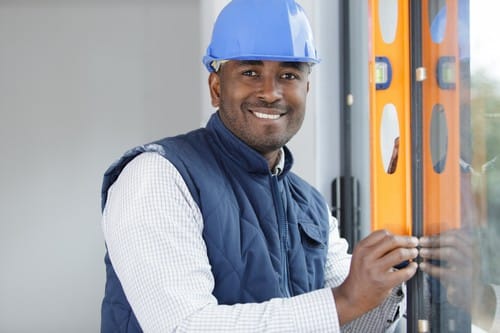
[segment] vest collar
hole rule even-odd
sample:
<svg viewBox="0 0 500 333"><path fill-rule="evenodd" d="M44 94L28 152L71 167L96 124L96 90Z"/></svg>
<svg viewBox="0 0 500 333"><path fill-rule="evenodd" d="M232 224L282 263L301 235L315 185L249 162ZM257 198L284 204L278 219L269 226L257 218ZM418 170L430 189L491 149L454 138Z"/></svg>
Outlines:
<svg viewBox="0 0 500 333"><path fill-rule="evenodd" d="M209 118L206 128L214 134L218 148L225 154L246 171L251 173L266 174L271 174L267 161L263 156L229 131L220 118L218 111ZM291 168L293 164L293 157L289 149L284 145L283 150L285 158L283 169L279 177L283 177Z"/></svg>

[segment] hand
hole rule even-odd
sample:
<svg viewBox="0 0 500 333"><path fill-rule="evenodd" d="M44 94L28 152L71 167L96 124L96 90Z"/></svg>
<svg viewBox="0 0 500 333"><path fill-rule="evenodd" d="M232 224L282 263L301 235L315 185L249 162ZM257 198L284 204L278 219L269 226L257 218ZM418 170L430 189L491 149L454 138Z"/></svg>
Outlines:
<svg viewBox="0 0 500 333"><path fill-rule="evenodd" d="M446 289L448 301L453 305L461 308L466 311L470 311L471 307L471 301L474 291L469 287L477 285L479 277L480 268L478 264L480 260L477 249L471 236L462 230L455 229L447 231L438 235L424 237L420 238L420 255L424 260L420 265L422 271L440 280L440 281ZM428 260L438 260L439 264L432 262Z"/></svg>
<svg viewBox="0 0 500 333"><path fill-rule="evenodd" d="M393 288L410 279L416 272L418 265L410 260L417 258L417 252L418 239L414 237L394 235L384 230L380 230L373 233L358 243L353 252L349 274L344 282L339 286L333 289L340 324L343 325L371 310L383 302L388 296ZM411 261L407 266L399 270L393 267L404 261Z"/></svg>
<svg viewBox="0 0 500 333"><path fill-rule="evenodd" d="M419 265L422 271L438 279L446 289L447 298L449 303L471 314L473 322L484 328L488 328L495 313L490 313L496 309L494 292L490 286L481 282L480 249L473 234L462 229L454 229L442 233L438 235L422 237L419 242L421 247L420 255L424 261ZM430 260L439 260L440 264L433 264Z"/></svg>

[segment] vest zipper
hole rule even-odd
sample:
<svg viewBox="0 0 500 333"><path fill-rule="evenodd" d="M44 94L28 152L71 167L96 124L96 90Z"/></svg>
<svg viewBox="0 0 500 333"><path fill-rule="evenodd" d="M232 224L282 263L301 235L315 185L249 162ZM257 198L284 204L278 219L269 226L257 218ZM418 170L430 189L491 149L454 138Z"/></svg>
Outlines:
<svg viewBox="0 0 500 333"><path fill-rule="evenodd" d="M282 288L285 293L285 297L291 297L291 290L289 274L288 254L287 256L288 248L288 226L286 218L286 212L283 199L283 195L280 190L277 176L273 174L271 184L272 182L272 192L275 205L277 212L277 218L280 241L281 272L282 276Z"/></svg>

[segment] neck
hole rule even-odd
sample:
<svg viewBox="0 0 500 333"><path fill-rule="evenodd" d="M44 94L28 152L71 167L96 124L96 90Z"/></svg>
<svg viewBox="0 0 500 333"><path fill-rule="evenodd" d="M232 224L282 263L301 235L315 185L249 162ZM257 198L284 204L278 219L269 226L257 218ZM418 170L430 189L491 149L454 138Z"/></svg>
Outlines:
<svg viewBox="0 0 500 333"><path fill-rule="evenodd" d="M281 156L281 149L274 151L264 154L263 155L266 160L267 160L269 167L270 170L274 170L280 160Z"/></svg>

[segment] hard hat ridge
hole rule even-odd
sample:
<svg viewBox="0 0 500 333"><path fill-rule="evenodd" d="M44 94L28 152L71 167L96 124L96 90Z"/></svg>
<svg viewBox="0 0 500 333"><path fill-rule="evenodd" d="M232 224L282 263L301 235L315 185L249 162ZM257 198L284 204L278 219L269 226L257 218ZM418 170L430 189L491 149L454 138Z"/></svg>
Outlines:
<svg viewBox="0 0 500 333"><path fill-rule="evenodd" d="M313 39L312 30L303 8L293 0L232 0L220 13L215 23L210 44L202 61L210 72L215 70L211 63L221 60L260 60L291 61L315 63L319 62Z"/></svg>

